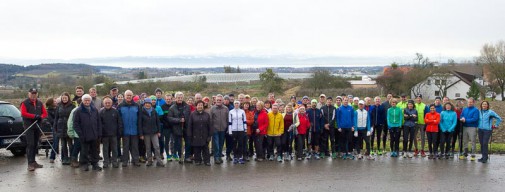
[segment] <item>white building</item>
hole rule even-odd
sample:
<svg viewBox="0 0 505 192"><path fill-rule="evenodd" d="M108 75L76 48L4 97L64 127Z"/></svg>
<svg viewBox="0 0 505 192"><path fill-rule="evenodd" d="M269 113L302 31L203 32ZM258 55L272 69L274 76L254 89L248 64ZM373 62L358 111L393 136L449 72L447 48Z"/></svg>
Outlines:
<svg viewBox="0 0 505 192"><path fill-rule="evenodd" d="M451 71L450 73L444 74L434 74L426 79L425 81L419 83L412 88L411 98L415 98L415 94L422 94L424 99L434 99L438 96L442 96L444 94L441 91L445 90L446 95L451 99L462 98L466 98L472 82L477 78L473 75L455 71Z"/></svg>

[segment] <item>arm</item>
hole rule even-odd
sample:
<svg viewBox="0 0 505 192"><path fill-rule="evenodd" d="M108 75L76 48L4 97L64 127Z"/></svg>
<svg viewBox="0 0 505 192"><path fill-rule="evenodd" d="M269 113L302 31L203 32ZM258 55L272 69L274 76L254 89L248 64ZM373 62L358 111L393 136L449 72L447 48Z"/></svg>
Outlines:
<svg viewBox="0 0 505 192"><path fill-rule="evenodd" d="M391 126L390 119L389 110L390 110L392 109L388 109L386 113L386 116L388 128L389 128L390 124Z"/></svg>
<svg viewBox="0 0 505 192"><path fill-rule="evenodd" d="M370 115L367 115L367 131L371 131L371 120Z"/></svg>
<svg viewBox="0 0 505 192"><path fill-rule="evenodd" d="M242 111L242 115L243 123L244 131L247 132L247 118L245 114L245 111Z"/></svg>
<svg viewBox="0 0 505 192"><path fill-rule="evenodd" d="M81 121L80 117L80 113L81 112L77 111L76 112L74 115L74 120L73 124L74 130L77 134L80 138L82 134L82 130L80 126Z"/></svg>
<svg viewBox="0 0 505 192"><path fill-rule="evenodd" d="M97 119L98 123L97 121L98 136L100 139L102 136L103 131L102 118L101 120L100 115L98 111L96 112L97 116Z"/></svg>
<svg viewBox="0 0 505 192"><path fill-rule="evenodd" d="M278 135L282 135L284 132L284 121L282 117L280 121L280 126L278 127L278 131L280 134Z"/></svg>
<svg viewBox="0 0 505 192"><path fill-rule="evenodd" d="M156 115L155 113L156 119L155 117L156 121L156 125L157 131L156 133L160 133L161 132L160 128L161 122L160 124L160 120L157 113Z"/></svg>
<svg viewBox="0 0 505 192"><path fill-rule="evenodd" d="M451 132L455 130L455 128L457 125L457 114L454 112L452 115L451 121L451 125L449 129L450 132L451 130Z"/></svg>
<svg viewBox="0 0 505 192"><path fill-rule="evenodd" d="M35 114L28 113L24 104L24 102L22 102L20 108L22 117L24 117L29 119L33 119L35 118Z"/></svg>
<svg viewBox="0 0 505 192"><path fill-rule="evenodd" d="M189 116L188 120L186 132L187 136L191 138L192 136L193 130L192 132L193 126L193 117L195 112L194 112Z"/></svg>
<svg viewBox="0 0 505 192"><path fill-rule="evenodd" d="M117 117L118 131L117 135L120 136L122 135L124 127L122 119L119 112L120 111L116 111L117 115L118 113Z"/></svg>
<svg viewBox="0 0 505 192"><path fill-rule="evenodd" d="M56 133L57 132L57 128L58 128L57 124L58 124L57 122L59 118L59 112L58 114L59 108L59 106L58 106L55 111L55 117L53 123L53 129Z"/></svg>
<svg viewBox="0 0 505 192"><path fill-rule="evenodd" d="M502 119L498 114L493 111L492 110L491 117L492 117L496 119L495 126L495 127L499 127L500 123L501 123Z"/></svg>
<svg viewBox="0 0 505 192"><path fill-rule="evenodd" d="M228 113L228 134L232 134L232 113L230 113L232 112Z"/></svg>
<svg viewBox="0 0 505 192"><path fill-rule="evenodd" d="M358 128L357 127L358 124L357 125L358 121L357 123L357 118L355 118L353 122L354 127ZM357 116L357 111L352 112ZM357 132L357 129L356 130Z"/></svg>
<svg viewBox="0 0 505 192"><path fill-rule="evenodd" d="M139 106L138 105L139 110L138 108L137 115L137 128L138 134L139 136L143 136L142 131L142 108Z"/></svg>
<svg viewBox="0 0 505 192"><path fill-rule="evenodd" d="M44 106L43 104L41 108L42 112L42 113L40 117L43 119L47 117L48 114L45 107Z"/></svg>

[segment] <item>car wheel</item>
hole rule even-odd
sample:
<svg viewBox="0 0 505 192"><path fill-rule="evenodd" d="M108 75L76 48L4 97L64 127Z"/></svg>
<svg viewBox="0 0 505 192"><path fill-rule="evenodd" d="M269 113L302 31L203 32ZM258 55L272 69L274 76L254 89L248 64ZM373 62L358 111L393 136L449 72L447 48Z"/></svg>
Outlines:
<svg viewBox="0 0 505 192"><path fill-rule="evenodd" d="M24 156L26 153L26 149L22 148L24 149L18 148L20 149L12 149L10 150L13 155L16 156Z"/></svg>

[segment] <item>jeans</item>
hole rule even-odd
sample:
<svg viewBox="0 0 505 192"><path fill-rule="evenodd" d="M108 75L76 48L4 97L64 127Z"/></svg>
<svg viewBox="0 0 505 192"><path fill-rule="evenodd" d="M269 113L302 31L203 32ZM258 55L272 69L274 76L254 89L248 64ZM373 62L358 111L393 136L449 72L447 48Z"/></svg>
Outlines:
<svg viewBox="0 0 505 192"><path fill-rule="evenodd" d="M59 151L59 138L55 132L53 130L52 136L53 134L52 148L53 146L54 150L51 150L50 158L51 160L55 160L56 156L56 155ZM54 151L55 150L57 151Z"/></svg>
<svg viewBox="0 0 505 192"><path fill-rule="evenodd" d="M399 150L400 132L399 127L392 127L389 129L390 135L390 147L392 152L398 152Z"/></svg>
<svg viewBox="0 0 505 192"><path fill-rule="evenodd" d="M412 146L415 139L415 126L410 127L408 126L404 126L403 129L403 151L408 152L412 152Z"/></svg>
<svg viewBox="0 0 505 192"><path fill-rule="evenodd" d="M78 156L81 150L81 143L79 138L73 138L73 142L74 141L70 157L71 157L71 159L76 161L78 160Z"/></svg>
<svg viewBox="0 0 505 192"><path fill-rule="evenodd" d="M227 134L225 134L226 150L226 155L227 157L230 156L233 149L232 144L233 146L233 137L231 135Z"/></svg>
<svg viewBox="0 0 505 192"><path fill-rule="evenodd" d="M212 138L213 146L212 144L213 149L212 149L214 154L214 158L221 158L223 146L224 146L225 131L215 131L213 135L213 140Z"/></svg>
<svg viewBox="0 0 505 192"><path fill-rule="evenodd" d="M479 140L481 147L482 159L487 161L489 156L488 153L489 149L489 145L490 139L492 135L492 130L490 130L478 129L478 134Z"/></svg>

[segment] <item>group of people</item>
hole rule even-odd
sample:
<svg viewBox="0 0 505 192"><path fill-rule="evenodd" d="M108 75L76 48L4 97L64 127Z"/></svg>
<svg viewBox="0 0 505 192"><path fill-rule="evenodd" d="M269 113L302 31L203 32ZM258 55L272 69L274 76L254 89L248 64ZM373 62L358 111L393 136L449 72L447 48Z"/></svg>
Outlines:
<svg viewBox="0 0 505 192"><path fill-rule="evenodd" d="M452 104L448 97L436 98L433 104L424 104L422 95L417 95L415 100L407 100L407 95L401 95L399 100L389 93L383 103L380 97L362 99L344 94L334 98L321 94L317 100L305 96L299 101L294 95L286 102L276 98L272 92L265 101L240 93L235 100L234 94L205 97L198 93L186 99L182 92L164 94L158 87L151 96L144 93L136 96L130 89L121 94L117 87L111 87L109 95L98 98L96 88L91 88L86 95L82 86L77 86L73 99L66 91L57 98L49 98L44 105L38 98L38 89L30 89L26 100L22 102L20 109L26 130L35 124L50 128L53 132L53 150L50 157L50 163L54 163L56 155L60 154L62 164L88 171L90 166L94 170L103 170L98 162L103 158L103 168L111 166L115 168L140 165L164 167L164 162L176 161L182 164L191 163L210 166L212 158L215 164L222 164L224 160L243 165L252 159L260 162L265 160L282 162L293 160L332 158L373 160L375 156L386 155L386 144L389 132L390 156L408 158L416 156L426 157L424 141L428 140L428 158L433 159L454 157L456 141L460 140L459 159L465 159L469 154L471 161L475 160L477 134L480 142L482 157L479 162L486 163L488 159L488 145L493 129L499 126L501 119L490 107L488 101L481 101L479 108L475 107L475 100L469 97L466 107L462 100ZM35 159L40 129L30 129L26 132L28 171L43 167ZM403 132L403 146L400 152L400 138ZM418 134L421 142L420 149L418 143Z"/></svg>

